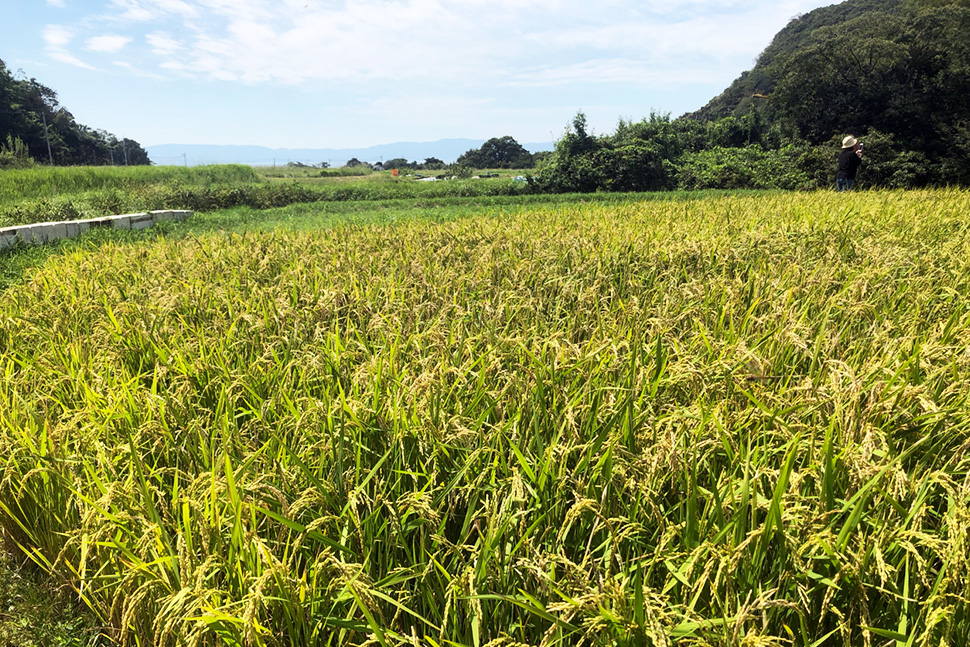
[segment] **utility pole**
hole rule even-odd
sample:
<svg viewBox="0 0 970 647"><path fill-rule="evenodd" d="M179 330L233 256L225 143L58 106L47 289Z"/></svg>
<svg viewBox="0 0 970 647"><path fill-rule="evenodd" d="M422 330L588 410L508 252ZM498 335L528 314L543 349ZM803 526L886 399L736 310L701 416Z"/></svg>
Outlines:
<svg viewBox="0 0 970 647"><path fill-rule="evenodd" d="M125 165L127 168L128 164L128 160L126 142L124 139L122 142L123 148L123 152Z"/></svg>
<svg viewBox="0 0 970 647"><path fill-rule="evenodd" d="M46 113L42 110L42 117L44 126L45 136L49 157L50 163L53 167L53 160L50 143L47 124L46 119Z"/></svg>
<svg viewBox="0 0 970 647"><path fill-rule="evenodd" d="M184 153L182 154L183 158L183 162L185 167L187 167L187 155Z"/></svg>

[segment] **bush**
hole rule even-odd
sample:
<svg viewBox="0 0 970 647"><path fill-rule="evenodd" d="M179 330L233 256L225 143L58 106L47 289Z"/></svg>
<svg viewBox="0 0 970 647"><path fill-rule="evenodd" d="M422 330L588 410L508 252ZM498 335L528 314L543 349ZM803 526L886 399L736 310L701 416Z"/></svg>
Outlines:
<svg viewBox="0 0 970 647"><path fill-rule="evenodd" d="M796 150L767 151L758 146L749 146L741 148L726 148L720 147L684 155L678 169L678 187L685 190L716 189L802 189L813 186L812 178L798 166L799 157Z"/></svg>
<svg viewBox="0 0 970 647"><path fill-rule="evenodd" d="M26 224L37 222L53 222L82 219L89 216L78 204L69 199L44 198L39 200L25 201L17 205L8 208L0 212L0 226L8 226Z"/></svg>
<svg viewBox="0 0 970 647"><path fill-rule="evenodd" d="M0 169L11 168L28 168L34 165L34 160L30 155L27 147L19 137L15 138L8 134L5 143L0 144Z"/></svg>
<svg viewBox="0 0 970 647"><path fill-rule="evenodd" d="M900 144L892 134L885 133L872 129L858 139L864 142L864 153L863 164L858 171L858 185L863 187L904 188L920 187L932 183L930 170L933 166L923 152L911 150Z"/></svg>

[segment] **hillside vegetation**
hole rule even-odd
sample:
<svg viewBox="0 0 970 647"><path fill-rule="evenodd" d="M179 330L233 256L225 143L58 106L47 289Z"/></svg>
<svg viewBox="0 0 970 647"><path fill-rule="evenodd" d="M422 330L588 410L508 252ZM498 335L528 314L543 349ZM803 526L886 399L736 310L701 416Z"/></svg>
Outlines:
<svg viewBox="0 0 970 647"><path fill-rule="evenodd" d="M941 1L848 0L792 19L761 55L756 65L700 111L676 119L654 114L638 123L620 122L614 134L597 137L588 136L582 115L577 116L548 163L537 173L537 188L548 191L695 188L820 188L832 186L841 139L849 133L866 141L866 159L859 176L860 186L908 188L931 185L970 185L970 47L970 3Z"/></svg>
<svg viewBox="0 0 970 647"><path fill-rule="evenodd" d="M883 644L967 644L968 616L970 317L970 196L963 191L799 194L544 207L446 222L191 238L80 251L58 258L0 296L0 524L19 551L77 591L117 641L131 645L591 644Z"/></svg>
<svg viewBox="0 0 970 647"><path fill-rule="evenodd" d="M138 142L127 138L120 139L110 133L77 123L67 108L59 105L56 92L33 78L26 79L21 73L15 74L0 59L0 168L32 166L37 159L53 165L110 165L133 166L151 164L147 154Z"/></svg>

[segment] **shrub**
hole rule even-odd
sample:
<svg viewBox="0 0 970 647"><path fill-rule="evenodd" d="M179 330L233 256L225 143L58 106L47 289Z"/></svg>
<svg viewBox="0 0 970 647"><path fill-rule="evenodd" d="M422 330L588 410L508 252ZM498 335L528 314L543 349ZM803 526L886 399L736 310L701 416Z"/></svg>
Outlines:
<svg viewBox="0 0 970 647"><path fill-rule="evenodd" d="M767 151L758 146L748 146L741 148L728 148L718 147L683 156L678 173L678 187L688 190L709 189L789 189L804 188L811 184L811 178L796 165L797 157L790 151Z"/></svg>
<svg viewBox="0 0 970 647"><path fill-rule="evenodd" d="M27 147L19 137L15 138L8 134L5 143L0 143L0 169L9 168L28 168L34 165L34 160L30 155Z"/></svg>

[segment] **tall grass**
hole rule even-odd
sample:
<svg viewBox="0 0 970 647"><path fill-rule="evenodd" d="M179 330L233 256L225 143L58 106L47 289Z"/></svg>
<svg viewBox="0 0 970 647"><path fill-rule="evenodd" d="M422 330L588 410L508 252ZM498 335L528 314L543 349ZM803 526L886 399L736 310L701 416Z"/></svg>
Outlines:
<svg viewBox="0 0 970 647"><path fill-rule="evenodd" d="M323 178L358 178L368 176L375 179L381 175L365 164L353 167L339 167L323 169L305 166L254 167L255 172L266 179L295 179L311 181Z"/></svg>
<svg viewBox="0 0 970 647"><path fill-rule="evenodd" d="M546 207L448 222L204 237L67 255L0 296L0 523L21 552L75 589L123 644L190 645L576 645L967 644L970 388L970 194L941 191L916 193L814 194Z"/></svg>
<svg viewBox="0 0 970 647"><path fill-rule="evenodd" d="M214 184L247 183L258 181L259 177L252 167L241 165L215 165L201 167L151 166L111 167L64 167L42 166L29 169L18 169L6 170L0 173L0 204L10 204L26 199L53 198L61 195L108 189L128 189L135 187L166 183L193 186L202 186Z"/></svg>
<svg viewBox="0 0 970 647"><path fill-rule="evenodd" d="M377 175L367 177L269 181L256 174L251 167L231 165L194 168L160 167L37 168L23 171L3 171L4 189L0 191L0 227L47 221L73 220L110 214L159 209L189 209L199 211L212 211L242 206L264 209L319 201L348 201L448 197L499 196L521 195L527 190L523 184L510 181L453 181L429 184Z"/></svg>

